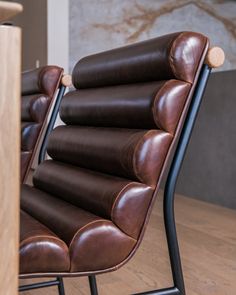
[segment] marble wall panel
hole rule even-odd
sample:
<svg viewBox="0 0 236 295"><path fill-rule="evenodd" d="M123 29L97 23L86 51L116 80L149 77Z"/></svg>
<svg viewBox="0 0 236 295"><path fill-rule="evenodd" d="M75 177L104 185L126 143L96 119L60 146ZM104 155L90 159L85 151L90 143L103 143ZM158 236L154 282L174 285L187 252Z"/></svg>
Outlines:
<svg viewBox="0 0 236 295"><path fill-rule="evenodd" d="M226 61L224 65L220 70L228 70L236 68L236 1L208 0L179 0L175 1L171 0L70 0L70 70L81 57L86 55L109 49L176 31L189 30L201 32L209 37L213 45L218 45L225 49L226 57Z"/></svg>

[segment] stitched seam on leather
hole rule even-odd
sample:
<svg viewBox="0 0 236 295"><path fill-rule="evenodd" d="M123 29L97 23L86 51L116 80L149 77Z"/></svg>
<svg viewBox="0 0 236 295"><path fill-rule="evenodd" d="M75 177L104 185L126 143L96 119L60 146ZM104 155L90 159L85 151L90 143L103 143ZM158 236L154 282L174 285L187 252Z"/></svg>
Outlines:
<svg viewBox="0 0 236 295"><path fill-rule="evenodd" d="M172 59L173 61L173 49L176 45L177 42L179 38L183 36L186 33L184 32L180 33L176 38L177 39L174 39L171 45L169 54L168 58L170 66L176 78L181 79L179 80L183 80L177 75L177 72L175 68L175 64L174 66Z"/></svg>
<svg viewBox="0 0 236 295"><path fill-rule="evenodd" d="M172 135L173 139L172 137L172 141L176 134L176 131L180 123L182 116L188 100L189 94L191 90L192 84L189 82L185 82L191 85L190 86L186 96L185 103L184 102L183 107L181 111L178 119L177 122L175 129L173 133L173 134L168 133L171 135Z"/></svg>
<svg viewBox="0 0 236 295"><path fill-rule="evenodd" d="M33 118L34 116L32 114L32 108L35 102L41 94L41 93L36 92L36 93L28 95L22 95L23 99L25 97L30 97L34 96L34 99L36 96L36 99L31 100L29 106L29 110L30 120L21 120L21 122L30 122L35 119ZM36 121L32 121L34 122Z"/></svg>
<svg viewBox="0 0 236 295"><path fill-rule="evenodd" d="M148 130L138 141L134 149L132 163L133 168L135 176L137 177L139 181L143 181L140 179L139 178L136 165L136 156L137 150L142 141L145 134L149 132Z"/></svg>
<svg viewBox="0 0 236 295"><path fill-rule="evenodd" d="M44 67L43 67L39 74L39 78L38 83L39 88L44 95L46 93L42 90L45 90L42 86L42 83L41 83L43 79L44 74L49 70L52 69L57 69L59 72L58 79L57 79L58 81L55 86L52 92L52 94L51 96L47 93L47 96L49 96L51 100L55 95L55 91L59 88L60 83L61 85L61 80L63 73L64 72L62 68L58 67L50 66L46 66ZM45 91L49 92L48 91L48 90Z"/></svg>
<svg viewBox="0 0 236 295"><path fill-rule="evenodd" d="M114 224L111 220L105 219L98 219L100 220L96 220L89 223L85 225L77 231L76 232L74 235L72 240L71 241L69 246L68 247L70 252L71 250L71 248L74 241L76 237L79 233L81 231L85 228L91 225L92 224L99 222L103 221L101 222L105 222L104 221L111 223L113 225L125 235L131 239L132 239L136 242L138 241L136 240L132 237L128 235L124 232L121 230L116 226Z"/></svg>
<svg viewBox="0 0 236 295"><path fill-rule="evenodd" d="M99 220L92 221L89 223L83 226L74 233L76 234L74 234L72 239L68 247L70 249L75 239L75 238L79 232L83 230L85 228L92 224L99 222L109 221L111 220L106 219L108 220L104 219L97 219Z"/></svg>
<svg viewBox="0 0 236 295"><path fill-rule="evenodd" d="M57 78L59 78L57 82L53 91L53 93L51 98L53 101L56 94L56 90L59 89L59 88L62 83L61 83L64 72L64 69L59 67L58 66L58 70L60 71L59 73L59 77Z"/></svg>
<svg viewBox="0 0 236 295"><path fill-rule="evenodd" d="M187 94L186 96L185 103L184 103L182 111L180 112L180 116L178 117L181 117L182 112L186 103L188 95L189 95L189 91L191 90L191 87L192 83L183 81L181 80L172 79L168 81L161 87L161 88L158 92L154 100L154 102L153 107L154 107L158 94L163 90L166 90L163 88L168 87L168 84L172 84L173 82L173 87L174 85L173 81L174 82L185 83L187 84L177 84L177 86L184 86L184 89L187 85L189 86L189 90ZM175 129L174 131L173 133L168 130L167 130L162 126L160 126L160 130L169 134L172 136L174 136L175 133ZM176 129L177 125L178 127L179 118L178 120L175 128ZM153 112L154 111L156 110L153 108Z"/></svg>
<svg viewBox="0 0 236 295"><path fill-rule="evenodd" d="M152 187L148 185L141 183L135 182L131 182L127 184L118 194L116 198L114 203L113 204L112 208L111 219L115 218L113 216L113 210L116 205L117 201L118 203L118 198L122 197L121 196L121 195L125 189L128 189L126 188L130 185L136 184L143 185L148 188L152 189ZM115 221L112 220L117 227L128 236L132 238L137 241L138 240L132 237L121 229L115 222Z"/></svg>
<svg viewBox="0 0 236 295"><path fill-rule="evenodd" d="M187 81L185 78L184 80L180 77L177 75L177 72L174 65L171 60L173 47L175 47L176 43L176 41L186 33L187 32L183 32L179 34L177 38L173 41L170 51L169 58L169 62L172 70L176 77L177 78L185 82L187 82L191 84L193 84L193 82L195 79L196 74L198 69L199 63L201 61L203 53L204 53L206 45L207 45L207 39L205 36L204 48L203 48L201 53L200 56L198 63L198 66L196 68L192 78L193 81Z"/></svg>
<svg viewBox="0 0 236 295"><path fill-rule="evenodd" d="M163 84L163 85L158 91L155 96L152 107L152 110L154 121L159 129L165 131L164 129L157 120L157 112L155 107L156 101L160 98L159 96L160 92L164 90L164 89L167 85L168 83L169 85L170 81L174 81L172 79L167 81Z"/></svg>
<svg viewBox="0 0 236 295"><path fill-rule="evenodd" d="M32 240L33 241L36 237L36 239L39 238L48 238L54 240L56 240L60 242L69 250L67 245L63 240L58 237L58 238L53 236L45 235L38 235L34 237L30 237L26 239L21 242L20 243L20 248L25 246L24 243L25 245L27 241L28 242Z"/></svg>
<svg viewBox="0 0 236 295"><path fill-rule="evenodd" d="M134 151L132 165L133 163L133 168L135 175L140 182L145 184L147 184L142 181L144 181L140 175L139 174L137 170L136 161L136 154L138 153L137 149L138 150L141 144L142 143L145 136L150 133L154 131L152 130L154 129L150 130L146 132L145 133L139 140L136 146L135 147Z"/></svg>
<svg viewBox="0 0 236 295"><path fill-rule="evenodd" d="M45 99L49 98L50 100L50 98L47 94L39 93L36 98L32 103L30 107L30 114L32 119L34 119L34 122L38 123L42 123L42 121L38 120L35 119L35 115L31 112L33 112L32 108L33 109L35 102L37 105L38 99L40 99L42 97L47 98Z"/></svg>
<svg viewBox="0 0 236 295"><path fill-rule="evenodd" d="M198 64L193 75L193 81L190 83L190 82L188 83L193 84L194 83L196 74L199 68L200 63L201 63L203 55L206 49L206 47L208 43L208 40L205 36L204 48L202 50L200 57L198 61ZM204 62L203 60L203 62L202 65Z"/></svg>
<svg viewBox="0 0 236 295"><path fill-rule="evenodd" d="M40 72L39 79L40 77L39 81L39 84L41 92L45 94L45 90L42 86L42 81L45 73L53 67L50 66L45 66L45 68L44 66ZM47 95L49 96L48 93Z"/></svg>
<svg viewBox="0 0 236 295"><path fill-rule="evenodd" d="M111 218L113 221L114 215L113 217L114 211L113 213L114 207L115 207L117 202L118 202L118 197L119 199L121 195L125 189L129 186L133 184L135 184L135 182L131 182L127 184L120 190L120 191L117 195L114 202L113 203L111 211Z"/></svg>

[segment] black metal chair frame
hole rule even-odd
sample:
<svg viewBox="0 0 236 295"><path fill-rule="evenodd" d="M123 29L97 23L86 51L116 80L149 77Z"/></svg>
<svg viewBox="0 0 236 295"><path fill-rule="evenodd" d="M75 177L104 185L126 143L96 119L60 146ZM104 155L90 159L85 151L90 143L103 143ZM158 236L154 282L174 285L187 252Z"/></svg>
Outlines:
<svg viewBox="0 0 236 295"><path fill-rule="evenodd" d="M165 228L166 235L169 255L173 280L173 286L168 288L161 289L144 292L133 294L134 295L146 295L150 294L161 295L185 295L185 288L178 243L175 221L174 207L175 193L175 189L178 177L185 154L191 135L197 115L211 70L211 68L205 64L202 67L189 109L182 129L177 147L174 155L165 186L164 193L163 207ZM64 95L65 89L60 88L57 101L53 111L53 113L45 135L40 153L39 162L40 163L45 159L46 151L46 147L48 136L52 130L54 125L59 108L62 96ZM65 295L63 281L62 277L57 277L56 280L22 286L19 287L19 291L22 291L58 285L59 295ZM89 276L89 282L91 295L98 295L98 293L95 275Z"/></svg>
<svg viewBox="0 0 236 295"><path fill-rule="evenodd" d="M38 164L42 163L45 160L46 156L46 149L49 136L54 127L57 116L58 115L61 102L62 99L65 93L66 87L62 83L59 88L58 92L52 111L50 119L45 132L42 143L39 153Z"/></svg>

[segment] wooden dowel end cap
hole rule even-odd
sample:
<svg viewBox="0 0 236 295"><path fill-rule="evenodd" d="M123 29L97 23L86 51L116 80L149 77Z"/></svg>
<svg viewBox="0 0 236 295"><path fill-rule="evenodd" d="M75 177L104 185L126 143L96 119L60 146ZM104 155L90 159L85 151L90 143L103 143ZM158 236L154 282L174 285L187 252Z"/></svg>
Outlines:
<svg viewBox="0 0 236 295"><path fill-rule="evenodd" d="M209 67L213 68L217 68L223 65L225 59L225 55L223 50L219 47L213 47L209 49L206 57L205 62Z"/></svg>
<svg viewBox="0 0 236 295"><path fill-rule="evenodd" d="M71 75L67 74L65 76L64 74L61 80L61 84L65 86L65 87L69 87L72 86L72 79Z"/></svg>

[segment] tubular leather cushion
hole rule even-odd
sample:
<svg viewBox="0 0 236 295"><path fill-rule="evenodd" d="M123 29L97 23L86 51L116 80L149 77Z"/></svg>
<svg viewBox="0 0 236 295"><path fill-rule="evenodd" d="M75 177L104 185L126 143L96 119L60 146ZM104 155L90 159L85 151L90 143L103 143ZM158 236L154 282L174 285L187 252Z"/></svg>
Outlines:
<svg viewBox="0 0 236 295"><path fill-rule="evenodd" d="M200 34L189 32L180 32L86 57L79 61L73 71L73 82L76 89L67 93L62 100L60 115L66 125L55 128L50 137L47 149L51 159L41 164L35 172L33 179L33 187L24 185L22 189L21 209L48 229L49 233L59 238L67 246L55 252L47 243L45 236L39 241L46 249L41 256L43 261L31 267L29 262L33 255L24 250L21 259L21 276L47 276L51 274L76 275L85 275L111 271L116 269L126 262L135 252L141 241L161 179L167 168L177 142L208 47L208 39ZM30 230L31 226L25 218L21 224L32 237L31 249L35 246L35 253L40 253L34 236ZM44 258L51 252L52 256L61 255L62 265L52 264ZM69 251L70 268L65 271L60 270L67 267L66 248Z"/></svg>

